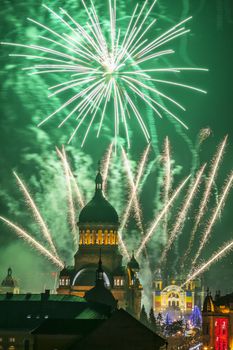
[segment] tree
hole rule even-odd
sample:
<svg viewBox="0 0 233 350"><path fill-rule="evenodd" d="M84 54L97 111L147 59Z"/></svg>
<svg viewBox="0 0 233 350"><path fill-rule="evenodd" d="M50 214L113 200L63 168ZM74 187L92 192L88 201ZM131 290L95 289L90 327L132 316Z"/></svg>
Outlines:
<svg viewBox="0 0 233 350"><path fill-rule="evenodd" d="M172 321L170 316L169 313L167 313L165 319L164 331L166 336L167 336L171 335L172 331Z"/></svg>
<svg viewBox="0 0 233 350"><path fill-rule="evenodd" d="M156 320L154 314L153 308L151 307L149 315L149 325L151 330L155 332L156 330Z"/></svg>
<svg viewBox="0 0 233 350"><path fill-rule="evenodd" d="M202 322L202 318L201 313L198 307L198 306L195 305L193 310L190 316L190 321L192 326L196 328L201 328Z"/></svg>
<svg viewBox="0 0 233 350"><path fill-rule="evenodd" d="M169 313L166 314L165 322L166 326L168 326L172 324L172 321Z"/></svg>
<svg viewBox="0 0 233 350"><path fill-rule="evenodd" d="M149 325L147 314L145 309L144 304L141 309L140 318L141 323L148 327Z"/></svg>
<svg viewBox="0 0 233 350"><path fill-rule="evenodd" d="M161 313L158 313L156 321L156 323L160 325L161 326L162 326L164 322L163 321L163 317Z"/></svg>

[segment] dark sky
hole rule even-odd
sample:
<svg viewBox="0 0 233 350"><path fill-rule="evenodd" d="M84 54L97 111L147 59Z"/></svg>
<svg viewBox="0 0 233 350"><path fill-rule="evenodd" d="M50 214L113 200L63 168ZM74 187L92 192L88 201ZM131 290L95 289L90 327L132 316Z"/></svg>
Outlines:
<svg viewBox="0 0 233 350"><path fill-rule="evenodd" d="M158 31L166 28L184 18L193 15L190 25L191 33L174 43L177 54L173 62L175 65L208 67L209 73L187 73L182 80L207 90L207 95L202 95L177 89L168 90L187 107L187 112L181 116L189 126L186 136L192 145L188 147L183 137L166 118L162 121L158 120L156 125L158 136L158 148L161 152L164 137L168 135L171 141L173 154L176 164L180 164L184 170L182 176L187 175L190 165L191 149L194 145L200 129L209 127L212 132L200 151L200 162L209 162L219 143L225 135L229 135L227 151L216 182L216 194L220 190L233 165L233 92L232 88L233 74L233 5L231 0L159 0L153 15L158 17ZM40 78L36 79L28 76L19 69L26 66L25 61L12 57L8 57L8 53L21 53L18 49L0 46L1 74L0 161L0 190L1 200L0 207L3 215L32 228L28 223L30 217L24 213L20 214L23 203L12 176L12 169L19 171L29 182L38 201L42 203L42 197L47 195L45 189L52 179L45 173L55 167L50 157L56 158L55 146L60 146L67 141L67 132L70 132L70 125L61 129L56 129L57 122L53 120L40 130L36 126L39 120L53 111L53 104L59 106L60 100L47 100L48 80ZM36 32L26 18L31 17L47 23L47 18L41 1L13 1L1 0L1 41L20 42L31 41ZM33 268L40 273L44 266L43 258L39 257L19 241L14 234L1 224L0 229L0 242L3 253L0 258L0 276L4 275L7 265L13 265L27 289L31 287L28 278L32 278ZM232 238L233 226L232 212L233 198L232 193L228 198L221 218L214 228L213 237L208 244L206 252L201 258L205 260L221 245ZM213 289L222 287L225 291L232 289L233 271L233 257L232 253L210 269L205 275L206 281ZM100 140L96 140L92 132L82 152L82 159L92 159L90 166L93 172L96 160L102 157L111 138L110 128L108 124ZM133 130L131 157L137 162L146 144L137 131ZM83 12L80 12L80 0L56 1L57 7L64 6L74 12L74 17L83 19ZM74 160L80 149L80 141L77 137L68 149ZM153 211L144 194L142 206L146 211L147 223L152 219ZM187 227L179 242L179 252L182 256L189 235ZM37 283L37 288L43 287L52 268L50 265L46 265L46 272L41 278L43 282ZM131 8L137 1L130 0L123 5L118 1L121 14L125 13L126 7ZM154 178L150 177L146 188L147 194L153 186ZM104 6L96 2L101 14L105 17ZM215 200L213 195L209 211L214 206ZM30 273L25 266L31 264ZM82 165L78 171L82 172ZM177 176L176 181L182 179ZM51 6L54 2L48 1Z"/></svg>

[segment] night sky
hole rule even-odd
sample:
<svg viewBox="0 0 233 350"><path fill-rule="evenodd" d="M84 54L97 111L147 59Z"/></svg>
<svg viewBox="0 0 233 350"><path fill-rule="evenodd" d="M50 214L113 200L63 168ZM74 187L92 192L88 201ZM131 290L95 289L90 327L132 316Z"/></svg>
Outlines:
<svg viewBox="0 0 233 350"><path fill-rule="evenodd" d="M114 134L110 117L105 124L100 139L96 139L92 130L84 147L80 149L81 139L78 135L69 147L66 143L73 127L72 122L68 122L63 128L57 129L58 123L56 117L39 129L37 123L49 114L63 102L63 98L47 99L48 87L59 79L55 75L50 78L44 76L29 77L21 69L31 63L15 57L9 57L8 53L22 53L19 48L1 46L1 69L0 168L0 214L17 223L40 241L40 232L25 204L11 171L16 170L26 182L49 226L62 258L72 264L72 244L67 223L67 214L65 188L62 178L62 171L54 148L65 145L71 163L84 194L90 199L92 192L97 161L102 158ZM168 135L172 146L172 155L176 172L174 179L174 187L190 172L196 141L201 128L211 128L211 134L201 147L198 156L198 165L208 161L207 175L211 160L218 145L227 133L229 135L227 147L206 214L206 220L216 204L220 191L233 166L233 96L232 92L233 70L233 5L231 0L159 0L152 15L157 17L156 35L188 16L193 14L193 18L189 25L191 33L166 45L176 50L175 58L165 63L177 66L189 66L210 68L208 73L198 72L184 73L179 81L197 86L208 91L207 95L186 91L182 88L172 87L165 90L186 107L187 111L179 116L190 126L188 132L177 127L166 116L161 120L155 116L153 126L156 130L157 136L152 142L151 161L162 151L164 139ZM6 226L0 223L0 278L4 276L7 268L11 266L24 291L41 291L45 286L53 288L51 273L56 270L54 266L23 242ZM25 19L30 17L47 24L51 23L54 29L59 29L54 19L49 18L47 12L41 6L44 1L1 1L1 41L23 43L32 43L39 30ZM200 259L207 260L217 248L233 237L233 194L230 193L220 217L215 225L210 240L204 249ZM205 284L210 286L213 291L220 288L224 292L232 290L233 272L233 256L231 252L227 257L215 264L204 274ZM162 172L155 168L148 177L141 196L141 203L144 216L146 229L159 208L158 184ZM110 201L120 210L126 202L128 194L127 186L122 184L121 170L116 167L119 162L115 159L109 193ZM132 120L132 147L129 153L134 169L141 156L146 144L136 124ZM62 5L78 20L82 21L86 18L79 0L67 0L45 3L56 10ZM189 238L191 224L187 223L174 250L170 255L169 266L174 265L174 259L183 254ZM161 246L157 239L153 238L148 247L152 268L155 269ZM125 16L137 1L131 0L125 2L117 0L119 8L119 16ZM131 249L137 244L134 224L130 222L127 238ZM95 1L100 16L108 18L105 3ZM191 223L197 211L198 201L197 200L189 213ZM121 186L118 199L114 186ZM172 210L170 220L171 226L176 212ZM188 271L192 256L187 261L186 271ZM176 203L176 208L180 205L182 198ZM145 108L145 120L149 113ZM198 247L198 236L194 248ZM145 106L140 106L142 112Z"/></svg>

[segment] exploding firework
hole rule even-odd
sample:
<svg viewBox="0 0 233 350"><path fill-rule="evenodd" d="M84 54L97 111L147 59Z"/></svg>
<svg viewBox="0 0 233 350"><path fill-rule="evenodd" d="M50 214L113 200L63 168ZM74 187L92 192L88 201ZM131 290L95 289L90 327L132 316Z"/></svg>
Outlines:
<svg viewBox="0 0 233 350"><path fill-rule="evenodd" d="M167 254L172 244L176 238L179 233L181 233L181 227L185 220L187 214L190 207L193 202L193 199L196 193L201 181L204 170L206 166L206 164L204 164L198 173L196 178L194 182L191 184L190 189L181 209L179 213L175 224L169 236L168 241L160 260L160 265L166 257Z"/></svg>
<svg viewBox="0 0 233 350"><path fill-rule="evenodd" d="M34 248L41 254L45 256L47 258L59 268L62 269L64 266L63 262L58 258L56 257L47 249L24 230L7 219L1 216L0 215L0 219L17 233L18 236L22 238L30 245Z"/></svg>
<svg viewBox="0 0 233 350"><path fill-rule="evenodd" d="M151 237L155 230L158 226L160 222L166 214L173 203L189 179L191 175L189 175L178 187L174 192L173 194L158 216L153 223L150 229L146 235L136 253L136 257L138 257L140 254L142 250Z"/></svg>
<svg viewBox="0 0 233 350"><path fill-rule="evenodd" d="M63 146L62 151L61 153L59 150L57 150L58 154L61 158L63 166L66 181L67 191L67 196L69 212L69 216L71 228L71 231L73 235L73 239L75 248L77 249L78 245L77 235L76 216L73 198L72 191L71 183L70 170L69 164L67 158L66 153Z"/></svg>
<svg viewBox="0 0 233 350"><path fill-rule="evenodd" d="M215 156L213 161L212 162L212 167L211 167L209 175L206 181L206 186L200 205L195 223L195 224L192 230L188 248L184 256L182 263L182 265L189 254L191 250L195 235L196 232L203 216L204 216L205 210L207 206L213 185L219 169L220 163L222 159L226 145L227 140L227 136L226 136L220 145Z"/></svg>
<svg viewBox="0 0 233 350"><path fill-rule="evenodd" d="M112 196L111 192L116 189L119 194L119 183L129 187L130 192L128 201L124 205L121 203L122 207L119 232L119 241L120 249L126 261L130 258L129 249L135 249L137 258L141 261L147 258L152 269L158 267L158 260L165 269L168 259L165 261L164 257L171 251L172 255L172 244L183 231L186 224L190 225L187 214L194 202L195 201L202 200L203 196L198 195L198 189L201 185L201 181L204 176L206 165L203 165L195 174L187 176L175 190L171 184L176 181L171 182L169 196L166 203L164 203L164 189L166 184L164 174L164 164L159 163L163 170L161 177L161 200L154 215L154 218L148 226L142 221L145 228L143 231L137 230L138 236L133 237L133 244L129 244L132 239L130 224L126 227L130 218L130 222L135 217L130 215L132 214L136 197L140 209L141 193L145 182L145 178L151 170L159 157L151 159L150 144L146 147L138 164L132 162L130 155L125 152L122 147L123 158L113 154L113 144L111 144L106 153L106 161L102 167L104 174L110 174L105 177L108 198L112 203ZM57 149L57 153L61 162L64 175L63 179L67 194L67 217L70 222L70 211L72 208L73 215L81 208L77 193L77 188L80 194L84 193L83 188L76 187L70 181L76 179L80 185L82 182L73 175L72 178L71 164L68 163L68 156L63 146L62 150ZM37 239L30 236L26 231L4 217L0 217L0 219L10 227L21 237L25 240L41 254L49 259L57 266L61 267L63 259L59 255L63 256L59 248L56 257L50 244L48 249L42 249L41 238ZM233 174L224 186L217 205L210 216L205 232L205 239L197 252L192 251L190 256L196 255L195 261L197 261L200 252L204 247L207 238L210 239L214 224L224 204L226 197L230 190L233 180ZM163 229L164 218L169 213L167 223L170 234L161 251L160 233ZM29 204L29 198L18 179L17 180L30 208L32 209L32 203L35 203L31 195ZM107 187L107 181L112 181L114 174L118 175L121 168L120 183L118 177L116 180L117 185L111 186L110 182ZM216 256L221 257L231 248L225 248ZM183 203L179 209L173 204L180 199ZM113 162L117 163L118 171L113 174ZM176 168L171 153L169 157L173 164L172 170ZM198 268L189 273L189 276L195 274ZM33 213L37 221L39 217L33 209ZM141 254L144 248L147 248L146 255ZM190 178L191 180L188 189L185 188ZM44 230L42 222L39 222L41 230ZM208 215L207 209L204 214L205 220ZM82 197L83 204L87 202L87 199ZM77 232L72 232L76 239L77 241ZM71 209L70 205L71 198L73 205ZM163 151L159 158L163 159ZM200 273L206 269L201 267ZM44 237L49 244L48 237ZM38 208L36 207L38 212L42 218ZM211 265L207 260L207 266ZM81 169L78 174L81 176ZM135 223L138 224L137 217ZM150 253L153 249L153 255ZM157 241L157 245L153 242ZM184 272L188 275L188 271Z"/></svg>
<svg viewBox="0 0 233 350"><path fill-rule="evenodd" d="M23 182L18 175L14 172L13 173L16 178L20 188L22 191L25 197L29 207L32 211L36 220L40 226L41 228L42 233L44 236L44 237L49 244L53 253L57 257L58 257L57 252L55 247L50 233L48 228L41 215L37 207L28 190Z"/></svg>
<svg viewBox="0 0 233 350"><path fill-rule="evenodd" d="M220 211L221 210L223 206L227 196L232 186L233 178L233 173L232 173L227 182L224 188L222 193L218 204L214 210L211 218L209 222L203 235L203 237L200 243L199 249L198 250L196 254L192 263L193 267L194 266L196 261L200 254L204 246L207 242L207 240L211 232L212 228L215 223Z"/></svg>
<svg viewBox="0 0 233 350"><path fill-rule="evenodd" d="M98 16L96 8L92 2L88 5L82 1L86 14L87 22L83 25L81 21L74 18L65 10L61 8L59 14L44 4L43 6L56 21L59 31L55 30L52 25L48 26L33 19L28 19L42 34L38 36L36 44L25 44L5 42L4 45L11 45L24 49L25 53L9 54L31 61L36 61L34 65L23 68L30 75L39 75L43 74L63 76L62 82L49 87L50 93L49 97L69 95L68 99L54 111L39 123L39 127L53 117L64 112L65 116L58 126L62 126L71 118L75 119L76 124L68 142L70 142L78 131L85 123L86 127L83 133L83 145L93 124L97 125L97 136L99 136L104 122L109 115L113 115L114 135L116 145L118 136L124 132L128 147L130 147L129 119L132 115L138 123L148 143L150 138L147 123L139 108L139 101L149 107L157 117L161 117L166 114L187 129L185 124L171 107L184 111L184 107L173 98L163 92L165 86L190 89L202 93L207 92L196 87L178 82L170 78L163 78L162 74L168 76L186 71L207 71L203 68L177 67L168 64L164 66L164 58L174 54L175 50L171 48L166 48L173 40L186 34L191 30L185 28L191 17L184 19L158 36L154 34L156 19L152 18L152 12L157 1L154 0L150 6L148 0L144 1L141 7L137 4L127 24L120 25L121 21L117 16L116 2L109 0L109 18L106 22ZM153 33L153 40L149 39Z"/></svg>
<svg viewBox="0 0 233 350"><path fill-rule="evenodd" d="M65 150L63 147L62 153L57 147L56 149L57 153L60 158L62 161L64 170L66 174L67 180L70 181L70 177L72 179L72 183L74 186L74 191L77 199L81 208L83 208L84 204L84 202L80 189L74 176L73 172L72 172L66 156ZM73 206L72 203L71 206ZM70 188L70 185L69 186Z"/></svg>
<svg viewBox="0 0 233 350"><path fill-rule="evenodd" d="M191 280L193 280L199 275L209 268L213 264L223 257L231 251L233 247L233 241L231 241L227 243L222 247L215 253L212 256L208 261L203 263L201 266L196 268L195 270L188 278L184 283L182 286L183 286Z"/></svg>

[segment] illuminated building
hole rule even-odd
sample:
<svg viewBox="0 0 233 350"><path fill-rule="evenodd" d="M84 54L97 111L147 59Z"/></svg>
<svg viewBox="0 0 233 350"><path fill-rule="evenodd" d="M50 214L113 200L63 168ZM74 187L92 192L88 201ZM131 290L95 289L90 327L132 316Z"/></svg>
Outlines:
<svg viewBox="0 0 233 350"><path fill-rule="evenodd" d="M208 290L203 306L202 316L203 318L203 343L204 349L227 350L233 350L233 293L220 297L220 292L216 293L215 299L214 301L211 295Z"/></svg>
<svg viewBox="0 0 233 350"><path fill-rule="evenodd" d="M122 264L122 256L119 251L118 244L118 234L119 220L117 212L107 200L104 195L102 187L103 181L100 171L98 171L95 182L95 193L91 201L81 210L78 223L79 231L79 246L74 258L74 266L65 267L60 273L59 280L58 294L70 294L83 297L87 291L94 287L95 281L95 272L99 257L99 253L101 248L101 257L103 265L105 286L110 289L114 297L118 302L119 307L127 310L137 317L139 317L141 306L141 299L142 287L140 283L138 275L139 271L139 265L133 254L126 268Z"/></svg>
<svg viewBox="0 0 233 350"><path fill-rule="evenodd" d="M0 286L0 293L4 294L10 292L8 293L19 294L19 288L17 280L12 276L12 270L9 266L7 273L7 275L3 280Z"/></svg>
<svg viewBox="0 0 233 350"><path fill-rule="evenodd" d="M165 313L169 312L172 318L174 319L182 315L183 316L190 315L195 305L199 306L200 310L203 303L204 297L204 291L202 286L200 280L191 281L187 283L184 287L181 287L184 281L180 278L168 278L167 280L163 278L160 270L159 269L154 279L153 294L153 309L156 314L161 313L165 314Z"/></svg>

